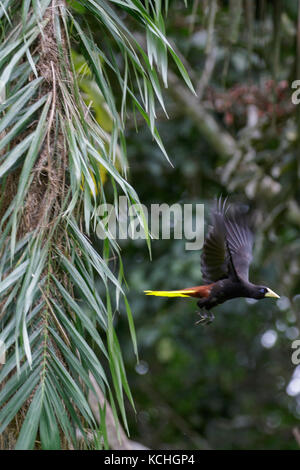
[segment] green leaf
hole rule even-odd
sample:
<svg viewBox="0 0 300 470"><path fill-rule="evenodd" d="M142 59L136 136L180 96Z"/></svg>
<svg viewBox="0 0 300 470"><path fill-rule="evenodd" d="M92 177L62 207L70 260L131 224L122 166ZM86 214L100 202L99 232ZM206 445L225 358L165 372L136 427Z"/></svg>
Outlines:
<svg viewBox="0 0 300 470"><path fill-rule="evenodd" d="M41 384L37 389L31 403L20 431L15 448L15 450L28 450L33 449L37 433L41 415L43 394Z"/></svg>

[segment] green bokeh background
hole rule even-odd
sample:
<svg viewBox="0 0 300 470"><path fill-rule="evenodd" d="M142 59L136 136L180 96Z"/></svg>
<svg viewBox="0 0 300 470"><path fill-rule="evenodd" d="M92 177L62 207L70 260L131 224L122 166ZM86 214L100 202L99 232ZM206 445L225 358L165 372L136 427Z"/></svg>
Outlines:
<svg viewBox="0 0 300 470"><path fill-rule="evenodd" d="M152 242L152 262L144 241L122 242L124 264L129 287L129 297L136 324L140 361L138 366L132 352L126 321L120 314L116 319L137 411L136 415L128 406L131 438L155 449L298 449L293 430L299 423L300 403L299 369L291 361L293 340L299 338L300 249L299 228L299 124L297 107L291 104L291 82L297 78L296 39L297 13L293 2L284 2L280 15L280 36L277 69L274 64L275 45L278 32L274 26L276 2L254 2L253 17L249 21L244 6L237 27L237 39L231 37L234 2L218 2L212 45L216 51L216 64L201 103L222 129L232 136L242 153L241 160L235 164L227 182L222 181L222 174L231 160L219 154L204 136L191 112L175 99L172 89L165 93L170 117L168 121L159 110L158 128L174 168L164 158L143 125L137 135L134 128L128 130L128 156L130 167L130 180L147 208L152 203L205 203L206 215L211 201L220 194L229 195L235 200L248 201L258 220L254 258L250 276L252 281L267 285L281 295L281 299L252 302L242 299L233 300L215 309L215 321L208 327L196 326L196 303L188 299L163 299L143 296L143 289L167 290L201 284L200 251L185 251L185 240L156 240ZM196 85L201 76L206 58L205 50L208 31L208 11L199 4L195 12L190 4L187 9L179 2L171 2L167 23L167 33L182 55ZM219 94L219 99L231 101L226 111L222 111L211 98L212 93ZM255 126L251 127L247 118L250 103L256 107L258 114ZM262 93L249 103L245 102L245 96L253 85ZM239 87L245 87L240 98L231 92ZM278 91L278 85L283 87L282 96Z"/></svg>

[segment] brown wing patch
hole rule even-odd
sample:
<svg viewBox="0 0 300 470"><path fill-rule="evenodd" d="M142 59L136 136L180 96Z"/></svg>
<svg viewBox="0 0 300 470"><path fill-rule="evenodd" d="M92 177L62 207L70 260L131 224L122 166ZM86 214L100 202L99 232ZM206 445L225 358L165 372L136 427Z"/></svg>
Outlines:
<svg viewBox="0 0 300 470"><path fill-rule="evenodd" d="M189 291L191 292L187 295L190 297L203 298L208 298L210 294L212 287L214 284L214 283L206 285L187 288L182 290L185 291Z"/></svg>

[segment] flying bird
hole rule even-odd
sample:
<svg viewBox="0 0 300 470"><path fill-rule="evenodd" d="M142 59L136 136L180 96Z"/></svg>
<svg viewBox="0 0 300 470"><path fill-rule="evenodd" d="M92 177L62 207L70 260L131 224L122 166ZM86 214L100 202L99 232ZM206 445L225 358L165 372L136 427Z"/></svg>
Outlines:
<svg viewBox="0 0 300 470"><path fill-rule="evenodd" d="M261 299L270 297L279 298L279 296L269 288L262 285L255 285L249 281L249 269L252 259L253 233L249 226L249 219L239 206L234 205L230 206L220 198L216 203L211 213L211 225L205 238L201 256L201 268L203 285L195 286L173 291L143 291L148 295L167 297L187 297L199 299L197 304L200 309L200 319L197 323L209 323L215 318L210 309L231 299L241 297L257 299Z"/></svg>

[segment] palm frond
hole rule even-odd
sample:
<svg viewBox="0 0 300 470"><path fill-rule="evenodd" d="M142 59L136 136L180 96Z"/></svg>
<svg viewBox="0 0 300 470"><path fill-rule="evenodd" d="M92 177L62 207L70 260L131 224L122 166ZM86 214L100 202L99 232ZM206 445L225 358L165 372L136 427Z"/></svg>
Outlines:
<svg viewBox="0 0 300 470"><path fill-rule="evenodd" d="M167 54L171 55L188 86L192 86L185 69L166 38L160 2L150 3L146 9L139 0L112 1L88 0L79 2L86 12L93 14L103 32L103 45L96 42L84 15L79 18L60 0L23 1L20 10L20 2L1 0L0 19L5 38L0 48L0 179L1 183L0 270L1 339L6 345L8 358L0 373L1 390L0 395L0 434L18 416L24 417L16 445L17 449L34 448L38 434L42 449L60 448L64 439L72 448L77 446L76 428L86 437L88 429L97 434L98 430L88 399L88 393L94 389L89 376L90 372L112 406L117 425L119 412L127 429L124 396L133 404L114 323L114 313L121 303L127 313L129 328L136 357L137 347L133 318L125 293L123 267L118 245L114 239L104 240L102 254L93 247L90 236L101 221L97 214L97 205L107 203L106 187L111 187L115 201L120 193L132 204L140 204L138 196L127 180L127 167L125 130L128 105L132 106L141 113L160 148L166 154L155 125L156 101L164 108L159 73L167 86ZM106 130L84 98L81 72L76 69L72 47L80 53L93 83L94 94L108 111L110 129ZM120 18L117 9L124 9L143 29L147 42L147 54ZM111 256L119 258L119 269L115 273L108 260ZM150 248L147 225L141 215L140 219ZM115 50L120 52L123 64L116 64ZM118 93L121 97L120 104L115 100Z"/></svg>

